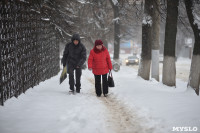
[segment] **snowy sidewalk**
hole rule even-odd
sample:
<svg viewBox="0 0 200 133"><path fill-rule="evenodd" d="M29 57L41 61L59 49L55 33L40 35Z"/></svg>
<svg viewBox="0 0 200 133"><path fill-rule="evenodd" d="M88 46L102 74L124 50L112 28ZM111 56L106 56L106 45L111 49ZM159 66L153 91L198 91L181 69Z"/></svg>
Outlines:
<svg viewBox="0 0 200 133"><path fill-rule="evenodd" d="M0 133L66 133L125 133L123 132L131 133L136 132L144 133L149 131L149 133L153 131L151 128L143 126L141 127L142 118L137 117L137 114L130 110L126 109L126 107L114 98L111 93L107 98L103 97L97 98L94 91L94 78L91 72L87 71L83 71L82 82L82 88L80 94L73 95L68 93L69 90L68 79L64 81L64 83L59 86L59 75L52 78L46 81L41 83L37 86L32 89L29 89L26 93L21 95L18 99L12 98L5 102L5 106L0 107Z"/></svg>
<svg viewBox="0 0 200 133"><path fill-rule="evenodd" d="M83 132L81 133L94 132L100 133L103 132L108 132L104 121L105 113L105 108L97 98L90 93L91 86L84 78L82 79L83 87L81 94L72 95L68 93L68 78L64 83L59 86L59 75L41 83L37 86L32 89L29 89L25 94L21 95L18 99L14 98L7 100L4 107L0 107L0 133L74 133Z"/></svg>
<svg viewBox="0 0 200 133"><path fill-rule="evenodd" d="M72 95L68 93L69 89L68 78L63 84L59 85L59 75L52 78L27 91L26 94L22 94L18 99L12 98L5 102L5 106L0 106L0 133L80 133L140 133L167 133L172 132L172 128L177 126L196 127L199 129L196 133L200 132L200 114L199 116L200 108L200 97L196 96L193 91L186 91L186 85L187 83L177 79L177 88L164 86L163 84L156 81L146 81L138 77L137 76L137 71L130 67L123 66L119 72L113 72L114 79L116 87L110 89L109 96L106 98L102 96L101 98L96 97L94 87L94 78L91 72L87 70L83 70L81 94Z"/></svg>

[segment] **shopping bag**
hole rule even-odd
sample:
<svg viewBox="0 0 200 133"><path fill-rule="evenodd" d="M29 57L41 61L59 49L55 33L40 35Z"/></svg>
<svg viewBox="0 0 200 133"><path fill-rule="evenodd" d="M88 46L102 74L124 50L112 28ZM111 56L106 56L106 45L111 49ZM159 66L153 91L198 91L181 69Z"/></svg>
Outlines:
<svg viewBox="0 0 200 133"><path fill-rule="evenodd" d="M60 85L67 77L67 64L63 69L63 70L60 77Z"/></svg>
<svg viewBox="0 0 200 133"><path fill-rule="evenodd" d="M113 78L112 73L113 72L109 71L108 80L108 86L111 87L115 87L114 81Z"/></svg>

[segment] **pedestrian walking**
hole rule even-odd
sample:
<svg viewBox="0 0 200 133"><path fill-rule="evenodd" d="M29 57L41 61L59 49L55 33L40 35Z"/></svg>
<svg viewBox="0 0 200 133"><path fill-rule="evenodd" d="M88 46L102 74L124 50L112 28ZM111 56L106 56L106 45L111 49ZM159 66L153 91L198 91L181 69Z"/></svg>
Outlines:
<svg viewBox="0 0 200 133"><path fill-rule="evenodd" d="M94 47L90 52L90 54L88 60L88 69L92 71L94 75L95 81L95 86L96 94L99 98L101 95L103 90L103 93L105 97L107 96L108 92L108 85L107 76L108 72L112 70L112 65L109 53L105 46L104 46L102 41L100 40L96 40L95 43ZM102 78L103 89L102 90L101 87L101 76Z"/></svg>
<svg viewBox="0 0 200 133"><path fill-rule="evenodd" d="M62 62L63 62L63 66L64 68L67 64L67 71L69 75L69 78L70 92L74 92L75 91L74 87L76 86L76 92L79 93L80 93L81 85L82 66L86 60L86 49L84 45L81 42L79 34L74 34L71 39L71 43L70 41L67 45L66 43L65 49L63 53L63 57ZM74 70L75 72L76 81L74 81Z"/></svg>

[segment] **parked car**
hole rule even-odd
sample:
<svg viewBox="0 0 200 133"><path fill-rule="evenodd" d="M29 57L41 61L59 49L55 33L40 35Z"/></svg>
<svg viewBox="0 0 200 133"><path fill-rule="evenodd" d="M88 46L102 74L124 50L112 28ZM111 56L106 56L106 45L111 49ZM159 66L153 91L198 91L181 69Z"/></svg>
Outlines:
<svg viewBox="0 0 200 133"><path fill-rule="evenodd" d="M126 62L127 67L129 65L138 65L139 63L139 58L136 56L130 56L125 60Z"/></svg>

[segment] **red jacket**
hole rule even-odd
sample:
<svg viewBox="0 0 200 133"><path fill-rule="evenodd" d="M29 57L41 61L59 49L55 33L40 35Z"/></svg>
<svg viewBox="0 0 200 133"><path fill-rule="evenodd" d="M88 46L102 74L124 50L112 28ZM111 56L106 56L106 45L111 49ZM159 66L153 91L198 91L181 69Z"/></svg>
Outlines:
<svg viewBox="0 0 200 133"><path fill-rule="evenodd" d="M113 69L112 68L112 65L109 53L107 49L103 46L103 49L99 52L95 52L94 47L90 52L90 54L88 60L88 68L91 69L92 67L92 70L93 74L98 75L103 75L109 72L109 70Z"/></svg>

